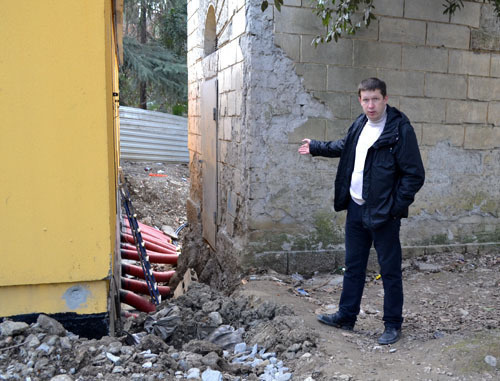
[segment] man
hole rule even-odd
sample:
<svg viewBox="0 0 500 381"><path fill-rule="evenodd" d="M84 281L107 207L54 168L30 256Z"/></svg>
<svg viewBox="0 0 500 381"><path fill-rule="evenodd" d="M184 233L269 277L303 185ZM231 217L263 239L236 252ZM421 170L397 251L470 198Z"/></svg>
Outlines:
<svg viewBox="0 0 500 381"><path fill-rule="evenodd" d="M327 142L305 139L299 150L299 154L309 154L313 156L340 157L335 183L335 194L334 207L336 211L347 210L347 216L345 230L345 271L339 309L335 314L317 316L319 321L328 325L352 331L358 315L365 281L367 263L370 249L373 242L377 253L384 290L384 332L379 338L378 343L383 345L392 344L399 340L401 334L403 298L401 260L401 246L399 238L400 220L408 216L408 207L414 200L414 196L424 183L424 170L415 134L409 120L403 113L387 104L386 83L376 78L362 80L358 88L358 96L363 112L351 126L344 138L340 140Z"/></svg>

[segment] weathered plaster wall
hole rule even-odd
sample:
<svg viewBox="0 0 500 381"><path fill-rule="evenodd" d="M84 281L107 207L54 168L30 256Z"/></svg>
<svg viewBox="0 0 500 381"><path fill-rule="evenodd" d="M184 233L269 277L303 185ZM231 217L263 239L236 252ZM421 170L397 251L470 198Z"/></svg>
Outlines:
<svg viewBox="0 0 500 381"><path fill-rule="evenodd" d="M442 14L442 2L434 0L375 0L377 20L354 36L315 49L311 44L312 39L322 32L320 22L308 7L306 0L290 0L279 13L271 7L262 14L259 0L216 3L219 49L210 59L202 57L203 29L208 2L191 0L188 4L189 30L189 140L192 186L189 206L192 229L200 230L199 214L201 191L200 157L202 141L199 129L199 86L204 77L216 74L219 79L219 224L216 256L219 262L250 265L268 265L283 271L312 270L334 265L341 258L345 213L333 212L333 182L338 160L298 156L297 149L303 137L327 140L339 139L361 111L355 92L360 80L369 76L378 76L387 82L391 105L398 107L410 117L416 131L427 172L427 180L402 227L402 242L407 246L446 245L500 241L499 207L500 191L498 180L500 169L500 34L498 22L490 17L491 8L477 1L464 1L465 8L450 20ZM212 72L206 68L212 61Z"/></svg>
<svg viewBox="0 0 500 381"><path fill-rule="evenodd" d="M500 241L500 228L498 219L500 192L499 179L500 116L498 112L500 95L500 76L498 72L500 24L494 17L491 6L475 1L464 2L466 8L451 18L442 14L442 2L434 0L395 1L379 0L374 2L377 18L370 27L353 37L315 49L310 43L313 37L321 32L320 26L304 5L290 6L275 14L275 40L293 61L306 89L331 110L333 117L330 126L322 120L310 120L289 136L289 141L297 143L304 136L321 139L337 138L361 111L355 92L357 83L364 77L377 76L387 81L391 104L399 108L408 115L416 130L427 171L426 184L418 195L409 219L403 222L402 239L404 245L422 245ZM310 172L314 171L319 159L310 159ZM342 216L335 216L335 225L342 223Z"/></svg>

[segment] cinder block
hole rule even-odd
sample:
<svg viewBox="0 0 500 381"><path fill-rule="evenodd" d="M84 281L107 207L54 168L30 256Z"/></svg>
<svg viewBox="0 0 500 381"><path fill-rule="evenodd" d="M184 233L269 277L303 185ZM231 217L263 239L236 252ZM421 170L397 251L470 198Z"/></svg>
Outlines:
<svg viewBox="0 0 500 381"><path fill-rule="evenodd" d="M226 118L222 118L222 122L223 138L225 140L230 141L232 137L232 118L230 117L224 117Z"/></svg>
<svg viewBox="0 0 500 381"><path fill-rule="evenodd" d="M231 88L237 91L243 89L243 63L239 63L231 67Z"/></svg>
<svg viewBox="0 0 500 381"><path fill-rule="evenodd" d="M441 0L412 0L410 1L405 1L404 17L412 19L428 20L429 21L448 22L449 16L443 14L444 9Z"/></svg>
<svg viewBox="0 0 500 381"><path fill-rule="evenodd" d="M219 71L224 69L236 63L236 52L235 47L233 42L231 42L219 48L218 53L219 58L218 62L219 66Z"/></svg>
<svg viewBox="0 0 500 381"><path fill-rule="evenodd" d="M464 148L469 149L491 149L500 147L500 127L476 126L467 126L465 129L465 135Z"/></svg>
<svg viewBox="0 0 500 381"><path fill-rule="evenodd" d="M194 16L187 19L187 33L189 36L192 32L201 27L201 16L199 13Z"/></svg>
<svg viewBox="0 0 500 381"><path fill-rule="evenodd" d="M488 123L493 124L496 126L500 126L500 102L490 102L488 106Z"/></svg>
<svg viewBox="0 0 500 381"><path fill-rule="evenodd" d="M449 142L453 146L462 146L464 141L464 126L460 125L429 124L422 124L422 145L433 146L440 142Z"/></svg>
<svg viewBox="0 0 500 381"><path fill-rule="evenodd" d="M490 54L471 52L471 51L449 50L449 73L465 74L483 76L489 76L490 60Z"/></svg>
<svg viewBox="0 0 500 381"><path fill-rule="evenodd" d="M328 66L328 82L327 89L330 91L340 92L344 91L349 92L357 92L357 88L359 84L363 79L376 76L377 73L375 69L359 68Z"/></svg>
<svg viewBox="0 0 500 381"><path fill-rule="evenodd" d="M400 108L409 118L413 122L418 122L441 123L445 121L445 111L446 101L440 99L418 98L412 98L400 97Z"/></svg>
<svg viewBox="0 0 500 381"><path fill-rule="evenodd" d="M418 47L405 47L402 48L402 65L403 69L433 72L447 72L448 68L448 49L440 48Z"/></svg>
<svg viewBox="0 0 500 381"><path fill-rule="evenodd" d="M236 212L238 204L238 197L236 193L232 191L228 190L227 197L227 210L228 214L234 217L237 217Z"/></svg>
<svg viewBox="0 0 500 381"><path fill-rule="evenodd" d="M196 62L202 60L204 56L204 53L203 48L199 47L194 47L188 52L187 57L187 65L190 66L194 65Z"/></svg>
<svg viewBox="0 0 500 381"><path fill-rule="evenodd" d="M289 0L289 1L287 0L286 3L287 6L293 6L300 7L302 2L301 0Z"/></svg>
<svg viewBox="0 0 500 381"><path fill-rule="evenodd" d="M232 40L242 35L246 32L246 17L245 10L246 9L242 8L233 15L231 23L231 40Z"/></svg>
<svg viewBox="0 0 500 381"><path fill-rule="evenodd" d="M290 58L295 62L299 62L300 58L300 35L295 35L283 33L275 33L274 36L274 41L276 45L282 48L286 55Z"/></svg>
<svg viewBox="0 0 500 381"><path fill-rule="evenodd" d="M404 0L374 0L374 13L377 15L391 16L398 17L403 17L404 5Z"/></svg>
<svg viewBox="0 0 500 381"><path fill-rule="evenodd" d="M236 108L236 92L232 91L227 93L227 114L228 116L232 116L237 115Z"/></svg>
<svg viewBox="0 0 500 381"><path fill-rule="evenodd" d="M451 23L460 24L470 26L474 28L479 28L480 24L481 12L481 4L477 2L466 1L462 10L455 12L451 19Z"/></svg>
<svg viewBox="0 0 500 381"><path fill-rule="evenodd" d="M189 133L188 136L188 149L195 152L200 153L201 153L201 149L200 136L198 135L193 134Z"/></svg>
<svg viewBox="0 0 500 381"><path fill-rule="evenodd" d="M480 29L473 29L471 32L471 50L483 50L497 52L500 45L500 36L496 35Z"/></svg>
<svg viewBox="0 0 500 381"><path fill-rule="evenodd" d="M491 76L496 77L500 77L500 55L492 55L491 58Z"/></svg>
<svg viewBox="0 0 500 381"><path fill-rule="evenodd" d="M198 100L196 99L191 99L193 100L188 100L188 104L189 116L200 116L200 104Z"/></svg>
<svg viewBox="0 0 500 381"><path fill-rule="evenodd" d="M219 140L218 143L218 162L221 163L226 164L228 163L227 158L228 160L228 142L223 140Z"/></svg>
<svg viewBox="0 0 500 381"><path fill-rule="evenodd" d="M234 115L239 116L243 115L242 114L243 104L243 95L241 91L236 91L234 92L235 96L235 111Z"/></svg>
<svg viewBox="0 0 500 381"><path fill-rule="evenodd" d="M200 125L200 117L192 116L191 115L188 119L188 130L190 133L197 134L201 134Z"/></svg>
<svg viewBox="0 0 500 381"><path fill-rule="evenodd" d="M334 141L342 138L346 135L347 131L351 124L349 119L335 119L331 120L328 120L326 124L326 132L325 141Z"/></svg>
<svg viewBox="0 0 500 381"><path fill-rule="evenodd" d="M359 14L355 14L357 15L353 15L353 23L361 22L361 28L356 31L355 35L351 36L347 35L344 37L345 39L364 40L368 40L377 41L379 36L379 19L371 20L370 24L367 28L364 24L362 18Z"/></svg>
<svg viewBox="0 0 500 381"><path fill-rule="evenodd" d="M301 143L304 138L307 138L317 140L325 140L326 135L326 119L318 118L309 118L305 123L300 126L296 128L288 134L288 143L291 144Z"/></svg>
<svg viewBox="0 0 500 381"><path fill-rule="evenodd" d="M418 96L424 96L424 72L408 71L403 71L380 69L378 72L378 77L386 82L389 95Z"/></svg>
<svg viewBox="0 0 500 381"><path fill-rule="evenodd" d="M326 90L327 69L326 65L314 64L296 64L296 70L297 74L303 77L303 84L307 90L318 91L322 91Z"/></svg>
<svg viewBox="0 0 500 381"><path fill-rule="evenodd" d="M336 65L352 65L353 41L348 39L341 39L336 43L334 42L326 44L315 46L311 44L313 38L309 36L302 36L301 53L300 62L311 63L333 64Z"/></svg>
<svg viewBox="0 0 500 381"><path fill-rule="evenodd" d="M427 45L434 46L443 46L451 48L468 49L470 41L470 29L465 26L448 24L428 23L427 32Z"/></svg>
<svg viewBox="0 0 500 381"><path fill-rule="evenodd" d="M189 0L191 1L187 1L187 17L188 19L192 17L200 8L200 5L198 1L193 1Z"/></svg>
<svg viewBox="0 0 500 381"><path fill-rule="evenodd" d="M351 121L354 121L359 115L363 113L363 110L359 102L359 99L356 91L356 95L351 96ZM390 92L389 88L388 91Z"/></svg>
<svg viewBox="0 0 500 381"><path fill-rule="evenodd" d="M231 90L231 68L229 67L218 72L218 91L219 93L223 93L227 92Z"/></svg>
<svg viewBox="0 0 500 381"><path fill-rule="evenodd" d="M379 22L380 27L380 41L396 42L421 45L425 45L426 23L421 21L391 18L381 18Z"/></svg>
<svg viewBox="0 0 500 381"><path fill-rule="evenodd" d="M459 99L465 99L467 95L467 84L465 76L452 75L446 74L426 74L425 79L425 96L438 98Z"/></svg>
<svg viewBox="0 0 500 381"><path fill-rule="evenodd" d="M343 93L321 92L315 92L314 96L322 101L329 107L333 114L334 118L346 119L350 119L350 95Z"/></svg>
<svg viewBox="0 0 500 381"><path fill-rule="evenodd" d="M401 68L401 46L396 44L382 43L375 43L368 41L355 40L354 43L354 66L365 66L383 68Z"/></svg>
<svg viewBox="0 0 500 381"><path fill-rule="evenodd" d="M427 124L419 123L412 123L412 126L416 135L418 144L421 145L422 143L423 127Z"/></svg>
<svg viewBox="0 0 500 381"><path fill-rule="evenodd" d="M446 111L446 121L449 123L486 123L488 106L488 102L462 101L448 101Z"/></svg>
<svg viewBox="0 0 500 381"><path fill-rule="evenodd" d="M468 96L470 99L485 100L491 100L495 101L500 99L500 79L494 78L473 77L469 77L469 81Z"/></svg>
<svg viewBox="0 0 500 381"><path fill-rule="evenodd" d="M322 25L321 20L310 10L312 9L283 6L280 12L274 12L275 22L275 32L280 33L304 34L315 35L323 33L325 29Z"/></svg>

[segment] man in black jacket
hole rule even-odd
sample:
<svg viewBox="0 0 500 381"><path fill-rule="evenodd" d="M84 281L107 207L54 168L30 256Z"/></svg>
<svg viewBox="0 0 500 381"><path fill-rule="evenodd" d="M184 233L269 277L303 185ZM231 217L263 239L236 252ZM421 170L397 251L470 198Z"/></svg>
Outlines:
<svg viewBox="0 0 500 381"><path fill-rule="evenodd" d="M358 88L358 98L364 113L359 116L349 129L346 136L342 140L328 142L305 139L299 150L300 154L309 154L313 156L340 157L335 183L335 194L334 207L336 211L347 210L345 248L345 272L338 313L330 315L318 315L318 321L339 328L352 330L358 316L365 280L367 263L370 249L373 243L377 253L384 289L384 319L385 330L378 340L380 344L392 344L399 340L401 334L403 299L403 292L401 262L401 246L399 238L401 218L408 217L408 207L414 200L415 195L424 183L425 174L415 134L409 120L403 113L387 104L388 100L385 83L377 78L369 78L361 82Z"/></svg>

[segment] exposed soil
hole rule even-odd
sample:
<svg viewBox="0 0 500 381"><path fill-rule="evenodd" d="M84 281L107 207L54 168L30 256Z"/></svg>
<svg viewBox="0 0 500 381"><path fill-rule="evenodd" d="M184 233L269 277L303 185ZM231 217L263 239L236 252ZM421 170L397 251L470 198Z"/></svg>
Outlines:
<svg viewBox="0 0 500 381"><path fill-rule="evenodd" d="M500 256L498 252L479 256L475 254L448 253L415 259L404 263L405 317L402 340L391 346L379 346L376 341L382 330L383 290L381 280L375 279L377 274L370 274L364 292L361 315L353 332L342 331L317 323L316 313L335 312L341 292L341 274L319 274L309 280L275 274L257 274L245 278L236 293L255 296L290 307L304 323L303 328L319 338L317 352L310 357L289 356L288 365L295 370L294 379L302 380L311 377L316 380L328 380L348 376L353 380L419 380L462 379L467 380L500 379L499 366L493 367L485 361L485 356L492 356L500 361ZM165 221L159 211L167 209L180 212L173 221L184 222L185 218L184 204L188 194L188 167L175 165L158 166L129 163L123 168L132 175L131 182L138 184L136 196L144 200L145 210L144 215L151 217L153 223L159 224ZM155 171L162 170L171 175L170 179L173 185L181 184L176 193L170 193L176 198L184 196L181 204L175 206L176 200L160 197L154 192L162 192L161 178L149 179L143 167L148 167ZM163 200L165 206L152 208L148 200ZM304 296L295 290L303 288L310 296Z"/></svg>
<svg viewBox="0 0 500 381"><path fill-rule="evenodd" d="M230 296L197 282L182 298L166 300L154 315L138 314L125 320L123 334L116 338L105 337L100 340L89 340L71 335L48 318L30 326L21 326L6 322L0 323L0 380L160 380L188 379L221 380L493 380L500 379L500 257L498 252L486 253L446 253L404 261L405 319L402 339L394 345L379 346L376 341L382 330L383 290L381 281L374 272L367 277L360 317L352 333L317 323L316 314L334 312L341 294L342 272L316 274L307 280L300 274L284 275L264 270L242 276L241 283ZM186 221L185 204L189 190L188 166L180 164L122 163L133 203L140 221L159 228L166 225L175 229ZM235 354L235 344L240 341L244 343L242 352ZM166 175L161 177L149 176L150 173Z"/></svg>
<svg viewBox="0 0 500 381"><path fill-rule="evenodd" d="M185 205L189 192L189 170L187 164L174 164L139 162L133 162L123 161L121 166L132 201L133 206L137 213L138 219L145 224L156 227L160 229L164 226L169 226L175 230L187 221Z"/></svg>

